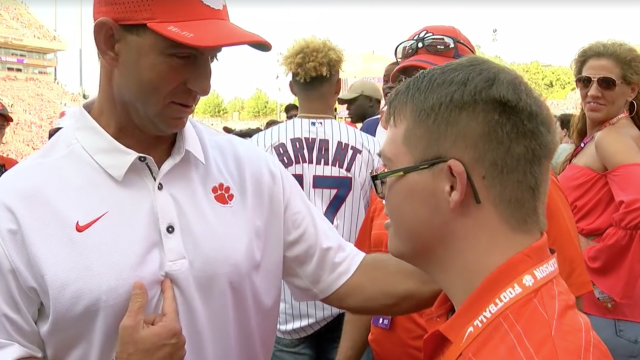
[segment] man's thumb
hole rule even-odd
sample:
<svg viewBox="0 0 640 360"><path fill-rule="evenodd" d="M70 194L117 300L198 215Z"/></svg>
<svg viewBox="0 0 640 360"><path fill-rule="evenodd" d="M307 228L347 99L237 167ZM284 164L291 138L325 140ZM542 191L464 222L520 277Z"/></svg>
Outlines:
<svg viewBox="0 0 640 360"><path fill-rule="evenodd" d="M146 288L143 283L138 281L134 283L131 296L130 302L125 317L132 319L138 320L142 322L144 319L145 312L148 299L148 293Z"/></svg>

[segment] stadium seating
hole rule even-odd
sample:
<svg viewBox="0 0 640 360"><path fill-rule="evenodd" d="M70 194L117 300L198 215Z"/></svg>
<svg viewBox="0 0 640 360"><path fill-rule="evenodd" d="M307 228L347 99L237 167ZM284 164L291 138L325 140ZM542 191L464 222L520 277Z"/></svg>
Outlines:
<svg viewBox="0 0 640 360"><path fill-rule="evenodd" d="M2 155L21 160L39 148L47 141L48 131L55 123L62 108L80 103L83 99L77 94L71 94L60 85L54 82L35 79L18 80L10 76L0 77L0 101L8 107L15 121L8 129L4 139L5 143L0 151Z"/></svg>
<svg viewBox="0 0 640 360"><path fill-rule="evenodd" d="M0 35L5 36L23 38L28 38L52 42L61 42L59 36L49 30L34 17L28 10L27 6L15 0L2 0L0 3Z"/></svg>

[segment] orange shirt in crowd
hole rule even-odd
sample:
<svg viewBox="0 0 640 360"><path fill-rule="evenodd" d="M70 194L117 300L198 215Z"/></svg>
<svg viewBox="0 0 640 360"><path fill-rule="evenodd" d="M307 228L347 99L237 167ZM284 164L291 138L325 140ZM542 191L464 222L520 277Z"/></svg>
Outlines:
<svg viewBox="0 0 640 360"><path fill-rule="evenodd" d="M559 265L560 275L576 298L585 294L593 292L592 284L584 259L578 237L578 233L575 221L570 206L557 178L552 172L551 174L546 207L547 230L548 246L556 251Z"/></svg>
<svg viewBox="0 0 640 360"><path fill-rule="evenodd" d="M14 166L18 163L17 161L11 158L0 156L0 164L5 165L6 170L7 170Z"/></svg>
<svg viewBox="0 0 640 360"><path fill-rule="evenodd" d="M570 208L556 178L552 175L550 183L547 204L547 220L548 224L547 235L549 246L556 251L560 275L576 298L593 290L584 262L576 228ZM392 318L390 328L386 330L372 325L369 337L370 346L376 360L393 360L397 359L410 360L422 359L422 341L427 332L425 319L433 316L435 310L431 308L417 313ZM355 245L365 253L388 252L388 239L384 224L388 218L384 213L384 206L381 200L372 192L370 202L370 206L360 229Z"/></svg>
<svg viewBox="0 0 640 360"><path fill-rule="evenodd" d="M434 311L426 320L428 331L423 343L423 360L492 360L496 359L523 360L534 359L555 360L578 359L607 360L612 359L605 345L595 333L587 317L576 308L575 298L559 275L557 259L549 253L549 246L545 234L540 240L509 259L488 276L473 292L448 320L447 316L453 311L453 305L445 294L441 294L433 307Z"/></svg>

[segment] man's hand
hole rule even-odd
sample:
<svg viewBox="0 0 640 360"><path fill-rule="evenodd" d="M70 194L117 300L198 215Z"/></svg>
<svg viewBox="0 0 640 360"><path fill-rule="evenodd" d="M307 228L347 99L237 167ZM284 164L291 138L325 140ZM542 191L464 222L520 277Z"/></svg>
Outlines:
<svg viewBox="0 0 640 360"><path fill-rule="evenodd" d="M164 279L161 285L163 301L161 314L144 315L148 299L148 291L141 282L134 283L131 299L126 313L120 324L118 340L116 351L116 360L181 360L185 358L186 352L186 340L182 333L182 329L179 321L176 300L170 279Z"/></svg>

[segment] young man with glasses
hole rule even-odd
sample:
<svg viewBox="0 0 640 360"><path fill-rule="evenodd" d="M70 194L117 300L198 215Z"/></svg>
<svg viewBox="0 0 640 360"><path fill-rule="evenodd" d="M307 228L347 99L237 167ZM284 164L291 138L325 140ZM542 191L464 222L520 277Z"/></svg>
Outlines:
<svg viewBox="0 0 640 360"><path fill-rule="evenodd" d="M392 360L398 358L409 360L421 359L422 354L422 340L428 330L422 318L435 310L431 309L416 313L387 319L390 326L383 326L369 317L347 314L338 360L357 360L366 344L367 336L376 360ZM394 86L424 70L451 62L459 58L454 54L472 55L475 51L468 38L457 29L450 26L428 26L416 32L408 40L398 44L396 53L400 64L392 76ZM576 297L591 290L591 285L579 247L577 231L570 209L555 177L551 177L547 203L548 238L550 246L557 250L560 274ZM388 219L384 212L384 206L374 193L371 200L371 205L365 218L356 242L357 247L367 253L388 252L388 237L383 225ZM447 52L441 47L423 45L436 43L435 39L426 40L417 35L421 34L434 38L453 39L449 41L441 40L442 44L454 44L455 48ZM437 296L441 289L434 289Z"/></svg>
<svg viewBox="0 0 640 360"><path fill-rule="evenodd" d="M408 80L390 96L387 112L391 124L381 154L386 170L372 176L376 193L383 199L390 220L385 225L389 233L389 252L423 270L443 289L430 314L424 316L428 332L423 344L423 359L519 359L532 358L552 360L587 357L598 359L612 359L607 349L592 329L586 316L577 311L574 296L560 276L555 250L550 249L546 234L545 204L549 181L551 160L557 145L551 114L547 106L519 75L507 68L480 57L468 57L421 73Z"/></svg>
<svg viewBox="0 0 640 360"><path fill-rule="evenodd" d="M347 314L337 360L359 360L369 343L375 360L393 360L397 359L410 360L420 359L422 352L422 341L427 331L422 319L427 310L411 314L395 317L376 317ZM420 29L398 45L395 52L396 62L387 66L385 73L389 70L389 80L382 89L386 100L398 84L421 71L434 66L446 64L463 56L473 55L475 50L469 39L456 28L451 26L428 26ZM356 247L367 253L388 253L388 238L384 225L388 218L385 214L383 203L373 190L370 201L371 205L366 215L356 241ZM432 290L432 305L440 292L440 288L435 286ZM383 133L378 129L376 136L382 144L386 136L386 129ZM433 46L441 43L454 45L447 51L441 46ZM424 44L432 44L425 48ZM390 119L385 118L385 124ZM451 39L448 43L446 39Z"/></svg>

